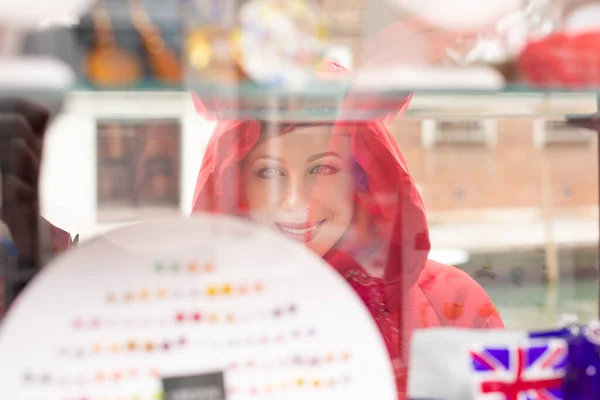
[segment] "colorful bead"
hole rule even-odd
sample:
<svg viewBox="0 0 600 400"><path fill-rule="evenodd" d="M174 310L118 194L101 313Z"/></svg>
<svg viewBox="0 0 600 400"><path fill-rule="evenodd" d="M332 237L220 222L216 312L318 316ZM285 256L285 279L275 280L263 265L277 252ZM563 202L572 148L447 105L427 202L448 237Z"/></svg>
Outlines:
<svg viewBox="0 0 600 400"><path fill-rule="evenodd" d="M203 269L204 269L205 272L210 272L214 271L215 268L213 264L212 263L209 263L205 264Z"/></svg>
<svg viewBox="0 0 600 400"><path fill-rule="evenodd" d="M191 262L188 266L187 269L189 273L194 274L194 273L198 272L199 268L197 264L195 262Z"/></svg>
<svg viewBox="0 0 600 400"><path fill-rule="evenodd" d="M93 329L97 329L101 326L101 322L98 318L94 318L91 322L90 325L92 328Z"/></svg>
<svg viewBox="0 0 600 400"><path fill-rule="evenodd" d="M225 284L227 285L223 285L222 289L222 293L225 295L227 295L231 294L232 290L232 289L231 285Z"/></svg>
<svg viewBox="0 0 600 400"><path fill-rule="evenodd" d="M144 300L148 299L150 294L148 289L142 289L141 291L140 289L139 297L143 300Z"/></svg>
<svg viewBox="0 0 600 400"><path fill-rule="evenodd" d="M83 321L80 319L78 318L73 321L73 328L76 329L81 329L83 326Z"/></svg>
<svg viewBox="0 0 600 400"><path fill-rule="evenodd" d="M162 272L164 267L163 268L163 264L159 262L156 262L154 266L156 272Z"/></svg>

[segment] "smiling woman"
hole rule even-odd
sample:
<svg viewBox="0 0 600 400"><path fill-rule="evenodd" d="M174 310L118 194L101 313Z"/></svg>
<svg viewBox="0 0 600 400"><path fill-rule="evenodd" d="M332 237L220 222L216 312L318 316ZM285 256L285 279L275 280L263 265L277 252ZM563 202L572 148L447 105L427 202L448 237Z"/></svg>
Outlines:
<svg viewBox="0 0 600 400"><path fill-rule="evenodd" d="M251 120L219 122L206 149L197 182L193 205L193 212L209 212L234 215L268 226L294 241L302 243L326 261L348 282L365 304L379 328L392 360L397 380L400 400L405 398L408 352L411 335L416 329L440 326L456 326L476 328L503 327L502 322L489 298L480 286L467 275L458 269L428 260L430 242L424 207L419 192L396 142L384 124L379 119L358 122L332 121L326 124L288 124ZM341 71L340 65L331 62L329 71Z"/></svg>
<svg viewBox="0 0 600 400"><path fill-rule="evenodd" d="M304 243L316 253L322 256L335 244L348 229L353 215L353 206L352 197L354 190L351 172L351 159L350 136L336 133L338 145L335 151L330 151L333 140L332 127L328 125L298 127L288 134L261 141L250 152L242 165L244 195L248 205L251 219L275 228L291 239Z"/></svg>

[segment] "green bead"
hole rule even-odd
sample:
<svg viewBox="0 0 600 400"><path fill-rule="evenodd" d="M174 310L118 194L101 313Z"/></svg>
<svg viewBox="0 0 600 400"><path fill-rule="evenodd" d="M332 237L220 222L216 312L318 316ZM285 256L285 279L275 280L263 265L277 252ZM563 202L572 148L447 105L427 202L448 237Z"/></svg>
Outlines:
<svg viewBox="0 0 600 400"><path fill-rule="evenodd" d="M153 396L154 400L164 400L164 393L162 391L157 393Z"/></svg>

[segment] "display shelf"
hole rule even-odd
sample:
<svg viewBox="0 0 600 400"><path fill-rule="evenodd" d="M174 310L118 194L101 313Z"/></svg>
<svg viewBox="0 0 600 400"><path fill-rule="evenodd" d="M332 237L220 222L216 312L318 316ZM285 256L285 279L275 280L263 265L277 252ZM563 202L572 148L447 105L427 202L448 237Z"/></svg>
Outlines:
<svg viewBox="0 0 600 400"><path fill-rule="evenodd" d="M22 97L43 102L60 100L91 101L90 107L99 102L121 101L140 102L155 100L180 102L191 101L190 93L195 93L206 108L211 119L276 119L298 121L317 120L358 120L373 119L396 114L410 93L414 93L405 117L424 118L542 118L575 117L588 115L597 111L597 100L600 95L600 89L535 88L524 86L509 86L499 89L432 88L395 86L393 82L382 88L348 80L344 82L318 81L298 88L280 88L249 83L237 85L190 84L179 87L166 86L151 82L129 87L109 89L100 89L90 85L80 84L62 89L48 89L0 87L0 97ZM161 112L153 106L147 113Z"/></svg>

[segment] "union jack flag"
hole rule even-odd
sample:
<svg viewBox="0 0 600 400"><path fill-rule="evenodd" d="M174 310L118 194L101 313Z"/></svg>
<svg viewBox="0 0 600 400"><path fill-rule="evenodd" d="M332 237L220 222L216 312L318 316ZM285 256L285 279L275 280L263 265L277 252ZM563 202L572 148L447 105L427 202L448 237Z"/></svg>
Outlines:
<svg viewBox="0 0 600 400"><path fill-rule="evenodd" d="M566 371L568 347L565 341L561 339L549 339L547 340L533 340L527 341L520 345L502 346L479 345L471 347L469 354L469 360L472 371L476 377L475 398L490 400L494 399L503 400L563 400L563 383Z"/></svg>

